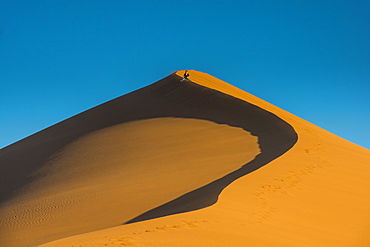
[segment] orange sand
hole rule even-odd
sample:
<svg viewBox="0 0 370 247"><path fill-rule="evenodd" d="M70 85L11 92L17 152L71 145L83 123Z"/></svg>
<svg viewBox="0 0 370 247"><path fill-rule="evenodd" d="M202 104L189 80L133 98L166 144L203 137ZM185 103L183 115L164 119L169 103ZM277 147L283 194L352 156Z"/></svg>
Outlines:
<svg viewBox="0 0 370 247"><path fill-rule="evenodd" d="M120 225L147 211L231 173L264 153L273 152L276 144L264 146L261 154L262 136L279 121L267 123L261 118L262 134L258 137L255 127L251 129L252 134L243 129L202 119L165 117L161 112L154 117L138 117L132 112L126 113L133 121L129 121L94 127L92 131L80 131L77 136L69 139L58 138L61 147L47 154L48 159L32 173L34 178L26 183L21 175L9 174L17 171L7 168L8 175L17 178L17 190L3 202L1 209L1 240L4 246L47 246L273 246L370 246L370 151L347 141L260 99L202 72L190 71L190 82L184 81L182 85L171 86L166 80L144 91L161 98L171 98L171 109L178 105L187 105L184 109L174 109L184 115L202 110L201 105L216 104L216 100L224 100L211 93L212 89L235 98L226 98L225 101L246 101L274 114L291 125L298 136L298 140L289 150L262 167L234 181L223 190L215 204L201 209ZM11 153L23 152L28 146L27 139L1 150L0 159L10 162ZM115 115L114 102L104 109L100 108L80 116L79 119L87 119L92 115L110 110ZM43 140L52 133L57 133L57 127L30 139ZM205 99L194 94L204 89L193 84L201 85L214 101ZM185 95L188 86L197 90ZM59 125L63 133L67 133L67 127ZM274 133L268 133L272 141L276 138ZM83 120L72 120L68 123L78 122L77 127ZM146 101L139 93L134 94L141 100ZM104 119L114 119L108 113ZM212 109L203 116L212 115ZM240 115L241 119L249 116ZM211 192L213 187L205 191Z"/></svg>

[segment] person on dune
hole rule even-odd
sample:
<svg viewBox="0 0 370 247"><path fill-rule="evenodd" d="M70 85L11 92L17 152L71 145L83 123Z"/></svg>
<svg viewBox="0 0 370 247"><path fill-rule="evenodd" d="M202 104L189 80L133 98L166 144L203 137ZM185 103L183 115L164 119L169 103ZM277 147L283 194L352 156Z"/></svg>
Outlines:
<svg viewBox="0 0 370 247"><path fill-rule="evenodd" d="M190 80L187 78L190 76L187 69L184 73L184 78L180 81L182 82L186 80Z"/></svg>

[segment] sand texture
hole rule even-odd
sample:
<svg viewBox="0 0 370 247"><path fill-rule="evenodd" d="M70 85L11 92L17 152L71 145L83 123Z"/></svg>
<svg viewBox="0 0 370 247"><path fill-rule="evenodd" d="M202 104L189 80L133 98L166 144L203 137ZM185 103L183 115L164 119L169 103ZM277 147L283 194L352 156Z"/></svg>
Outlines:
<svg viewBox="0 0 370 247"><path fill-rule="evenodd" d="M99 246L326 246L370 246L370 151L347 141L229 84L202 72L190 71L190 80L180 82L183 71L178 71L156 83L93 108L48 128L0 150L0 197L1 203L0 246L14 247Z"/></svg>

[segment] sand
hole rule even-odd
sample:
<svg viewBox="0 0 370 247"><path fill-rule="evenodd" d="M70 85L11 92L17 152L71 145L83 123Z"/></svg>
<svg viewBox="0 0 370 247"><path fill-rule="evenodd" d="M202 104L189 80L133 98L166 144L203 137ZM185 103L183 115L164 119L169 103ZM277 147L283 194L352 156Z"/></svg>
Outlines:
<svg viewBox="0 0 370 247"><path fill-rule="evenodd" d="M101 105L0 150L1 177L1 243L5 246L198 246L370 246L370 151L347 141L285 111L205 73L190 71L190 81L179 82L184 71L179 72L149 86Z"/></svg>

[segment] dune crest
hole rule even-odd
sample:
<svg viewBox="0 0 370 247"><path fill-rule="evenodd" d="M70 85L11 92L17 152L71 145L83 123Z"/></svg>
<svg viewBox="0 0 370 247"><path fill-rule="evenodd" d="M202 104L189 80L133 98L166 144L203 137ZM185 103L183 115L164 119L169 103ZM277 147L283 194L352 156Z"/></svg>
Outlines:
<svg viewBox="0 0 370 247"><path fill-rule="evenodd" d="M1 212L5 219L1 224L1 236L7 246L31 246L73 235L119 225L128 222L135 222L198 209L214 204L217 200L219 193L234 180L266 164L286 151L295 143L296 135L292 128L276 116L248 103L216 91L191 83L180 83L181 78L173 74L156 83L98 106L59 123L9 146L0 151L1 175L2 175L0 188ZM165 134L172 129L171 135Z"/></svg>
<svg viewBox="0 0 370 247"><path fill-rule="evenodd" d="M100 222L90 222L87 215L73 217L78 221L88 220L86 226L94 225L92 232L81 234L69 232L74 226L65 222L58 228L43 229L49 234L48 238L22 240L18 231L13 231L8 239L10 246L31 246L42 243L42 247L71 246L118 246L122 245L141 246L369 246L370 199L370 151L351 143L277 107L205 73L189 70L189 81L181 81L184 71L179 71L149 86L101 105L27 138L0 151L0 160L9 176L5 181L12 185L2 190L3 205L11 207L22 198L32 198L32 192L26 193L38 179L24 174L34 174L50 160L62 168L71 163L69 158L98 168L108 157L118 168L118 163L135 163L142 154L127 151L126 155L116 157L118 141L112 142L112 136L117 137L126 132L139 143L147 143L150 150L154 143L159 143L158 150L146 151L148 160L127 169L127 173L114 169L97 169L97 173L84 172L85 164L80 171L68 168L65 173L58 171L45 188L52 190L55 181L59 180L66 192L73 194L75 182L68 187L68 179L73 179L73 174L79 174L80 189L89 187L91 176L101 180L91 197L75 196L66 195L66 198L75 198L76 204L81 204L81 212L89 205L97 206L100 215L104 215ZM64 203L58 203L40 189L51 207L58 207L57 212L63 212ZM154 167L147 167L154 155L164 162ZM187 141L180 142L180 151L174 145L173 135ZM168 181L155 180L167 173L174 174ZM151 184L160 184L161 188L153 193ZM162 134L167 128L174 130L168 137ZM14 173L14 169L24 168L22 174ZM44 152L30 155L31 151L40 149ZM168 185L171 180L176 182L175 189ZM111 191L112 197L104 197L105 191ZM168 167L176 159L180 165ZM187 154L182 153L183 148L193 150ZM119 193L126 194L126 198L116 198ZM42 213L46 207L35 207ZM100 198L110 202L102 205ZM215 140L224 145L214 146ZM125 190L117 185L121 183L126 186ZM156 130L151 134L145 131L150 129ZM32 162L25 165L25 157ZM197 164L190 162L199 157ZM129 147L132 140L122 146ZM127 181L119 181L122 177L127 177ZM53 230L58 229L55 235L50 234ZM121 130L131 125L128 131ZM41 221L35 225L43 226ZM198 146L189 145L196 142Z"/></svg>

